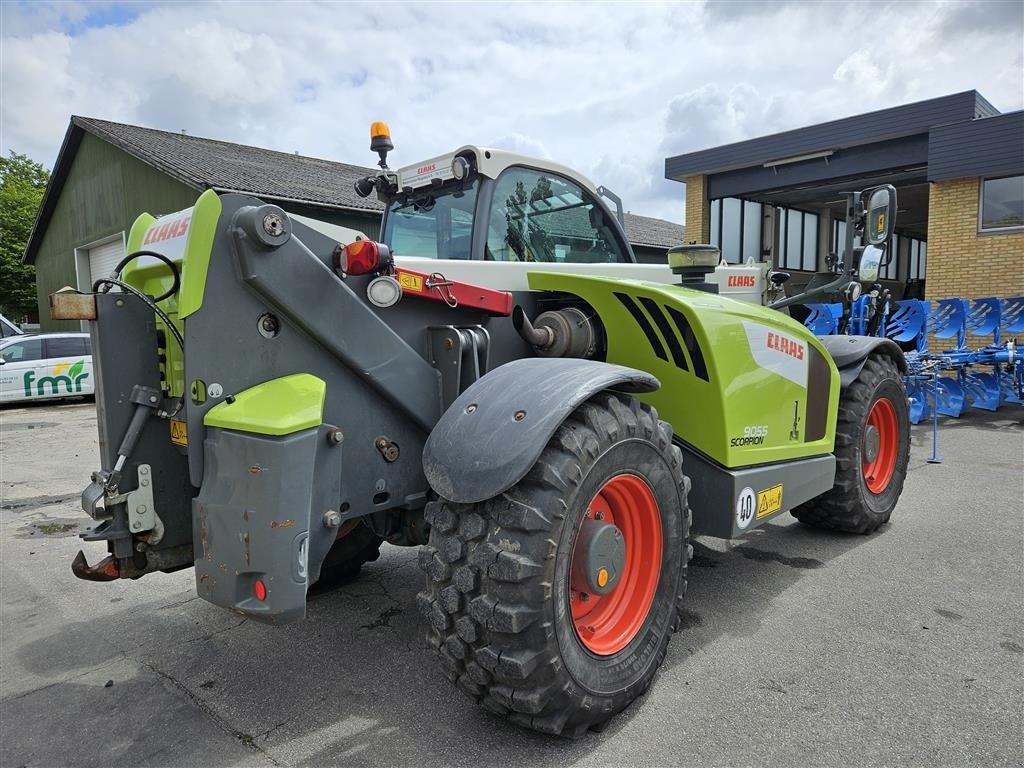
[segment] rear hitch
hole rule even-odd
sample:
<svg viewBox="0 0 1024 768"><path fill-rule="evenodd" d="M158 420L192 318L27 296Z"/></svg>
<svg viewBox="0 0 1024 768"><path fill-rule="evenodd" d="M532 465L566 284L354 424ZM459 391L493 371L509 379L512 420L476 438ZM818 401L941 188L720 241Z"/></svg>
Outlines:
<svg viewBox="0 0 1024 768"><path fill-rule="evenodd" d="M94 566L89 566L83 551L80 550L72 562L72 571L76 577L89 581L104 582L117 580L120 576L117 561L113 556L108 556Z"/></svg>

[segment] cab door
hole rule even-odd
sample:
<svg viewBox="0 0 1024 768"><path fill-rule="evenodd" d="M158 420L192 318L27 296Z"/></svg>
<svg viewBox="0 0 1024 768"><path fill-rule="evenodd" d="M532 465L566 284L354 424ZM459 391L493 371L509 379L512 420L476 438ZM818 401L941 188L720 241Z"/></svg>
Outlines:
<svg viewBox="0 0 1024 768"><path fill-rule="evenodd" d="M29 399L35 396L36 391L35 382L45 374L43 342L41 338L27 338L6 345L0 352L0 401L7 402Z"/></svg>

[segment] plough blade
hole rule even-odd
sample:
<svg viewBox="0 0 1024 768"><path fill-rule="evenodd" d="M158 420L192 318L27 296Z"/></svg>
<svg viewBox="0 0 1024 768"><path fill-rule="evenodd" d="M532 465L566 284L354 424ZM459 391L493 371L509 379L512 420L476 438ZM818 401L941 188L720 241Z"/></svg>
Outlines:
<svg viewBox="0 0 1024 768"><path fill-rule="evenodd" d="M918 341L923 334L925 329L929 312L928 302L913 299L897 302L897 309L889 316L886 329L886 336L890 339L899 343ZM918 344L918 350L922 349L924 345Z"/></svg>
<svg viewBox="0 0 1024 768"><path fill-rule="evenodd" d="M928 387L929 395L938 402L933 405L937 409L939 414L955 417L959 417L965 408L966 398L964 389L958 380L952 377L941 376L938 378L937 393L935 385Z"/></svg>
<svg viewBox="0 0 1024 768"><path fill-rule="evenodd" d="M1004 331L1008 333L1024 333L1024 296L1020 297L1007 298L1001 300L1001 309L1002 323Z"/></svg>
<svg viewBox="0 0 1024 768"><path fill-rule="evenodd" d="M827 304L820 303L807 305L809 313L803 324L817 336L835 335L838 331L838 319L842 313L842 304Z"/></svg>
<svg viewBox="0 0 1024 768"><path fill-rule="evenodd" d="M964 349L966 340L966 309L968 302L962 299L941 299L929 315L928 322L928 333L942 339L957 338L957 349Z"/></svg>
<svg viewBox="0 0 1024 768"><path fill-rule="evenodd" d="M1014 404L1024 404L1024 396L1022 396L1021 388L1019 379L1012 372L1003 370L999 372L999 383L1002 402ZM1019 367L1023 363L1018 363Z"/></svg>
<svg viewBox="0 0 1024 768"><path fill-rule="evenodd" d="M908 397L910 401L909 417L911 424L917 424L930 418L932 413L929 396L930 381L915 378L907 380L908 390Z"/></svg>
<svg viewBox="0 0 1024 768"><path fill-rule="evenodd" d="M980 373L968 372L963 377L963 386L970 400L973 407L991 411L998 410L1001 401L999 375L991 373Z"/></svg>
<svg viewBox="0 0 1024 768"><path fill-rule="evenodd" d="M973 336L991 336L994 344L999 344L1001 324L1001 302L997 297L976 299L971 302L967 317L967 330Z"/></svg>

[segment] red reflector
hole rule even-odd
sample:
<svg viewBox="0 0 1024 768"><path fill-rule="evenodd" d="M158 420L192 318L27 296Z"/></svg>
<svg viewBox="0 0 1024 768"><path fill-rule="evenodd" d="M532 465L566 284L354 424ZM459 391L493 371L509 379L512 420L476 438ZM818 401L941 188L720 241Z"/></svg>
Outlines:
<svg viewBox="0 0 1024 768"><path fill-rule="evenodd" d="M254 594L257 599L261 601L265 601L267 596L267 590L266 586L262 580L257 579L254 584Z"/></svg>
<svg viewBox="0 0 1024 768"><path fill-rule="evenodd" d="M377 244L372 241L365 240L354 242L344 247L341 254L341 269L345 274L360 275L376 271L379 267L379 253Z"/></svg>

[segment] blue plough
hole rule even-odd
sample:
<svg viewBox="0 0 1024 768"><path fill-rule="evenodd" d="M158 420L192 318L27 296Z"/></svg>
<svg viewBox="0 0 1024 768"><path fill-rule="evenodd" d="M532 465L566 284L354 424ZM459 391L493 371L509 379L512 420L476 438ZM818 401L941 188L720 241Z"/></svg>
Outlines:
<svg viewBox="0 0 1024 768"><path fill-rule="evenodd" d="M804 324L818 336L842 333L888 337L905 349L908 367L906 381L910 405L910 421L916 424L938 414L957 417L970 407L993 411L1005 403L1024 404L1024 366L1013 335L1024 333L1024 297L967 299L949 298L933 302L913 299L895 302L876 290L849 304L811 304ZM929 351L929 338L953 345L940 352ZM980 339L988 342L978 348L970 344Z"/></svg>

